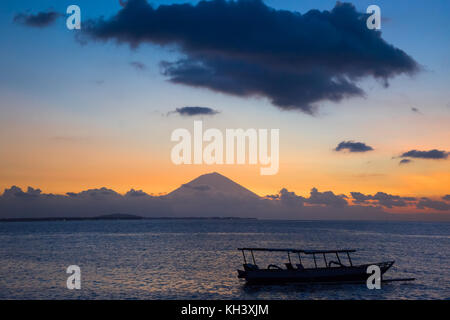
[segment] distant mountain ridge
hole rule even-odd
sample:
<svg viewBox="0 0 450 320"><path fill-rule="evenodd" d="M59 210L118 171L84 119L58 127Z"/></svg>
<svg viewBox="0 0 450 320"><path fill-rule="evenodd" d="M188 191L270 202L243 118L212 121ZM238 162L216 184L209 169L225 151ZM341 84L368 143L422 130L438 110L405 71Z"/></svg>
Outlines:
<svg viewBox="0 0 450 320"><path fill-rule="evenodd" d="M211 218L218 217L241 218L274 219L329 220L397 220L450 221L450 202L444 196L442 201L420 198L409 198L381 193L382 199L369 196L370 200L360 202L354 201L365 195L356 193L357 198L352 192L353 202L349 197L328 191L320 192L314 187L308 196L298 195L284 188L275 194L262 197L219 173L215 172L202 175L182 185L168 194L159 196L150 195L141 190L132 189L123 195L111 189L105 188L91 189L75 193L71 192L61 195L41 192L41 190L30 187L25 191L15 185L6 190L0 197L0 221L19 221L80 219L99 220L118 220L164 218ZM386 212L385 207L408 206L425 206L438 208L443 213L405 213L397 214Z"/></svg>

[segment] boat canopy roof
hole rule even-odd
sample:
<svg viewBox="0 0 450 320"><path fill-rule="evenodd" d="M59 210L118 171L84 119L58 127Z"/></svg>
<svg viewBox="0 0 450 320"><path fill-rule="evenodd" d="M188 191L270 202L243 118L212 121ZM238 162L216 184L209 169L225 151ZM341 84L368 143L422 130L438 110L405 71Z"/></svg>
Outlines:
<svg viewBox="0 0 450 320"><path fill-rule="evenodd" d="M314 254L335 253L345 253L354 252L357 250L355 249L350 249L328 250L306 250L302 249L284 248L238 248L238 250L244 251L256 251L277 252L290 252L295 253Z"/></svg>

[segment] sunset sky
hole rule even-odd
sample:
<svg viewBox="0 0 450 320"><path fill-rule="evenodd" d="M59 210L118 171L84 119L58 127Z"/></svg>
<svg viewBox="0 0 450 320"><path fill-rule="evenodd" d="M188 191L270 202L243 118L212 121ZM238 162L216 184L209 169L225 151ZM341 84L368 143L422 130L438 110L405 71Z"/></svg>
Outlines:
<svg viewBox="0 0 450 320"><path fill-rule="evenodd" d="M0 32L3 44L0 56L0 190L13 186L38 188L47 193L79 192L86 189L105 187L124 193L132 188L155 194L166 193L204 173L217 171L262 196L277 193L282 187L301 195L308 195L313 186L322 191L331 190L336 194L355 192L374 194L379 191L404 196L439 198L450 193L450 92L450 1L358 1L355 5L357 11L362 12L371 4L380 5L382 18L381 38L389 44L403 51L417 63L417 71L410 75L405 73L388 77L389 86L371 76L364 76L354 81L364 94L344 98L337 102L324 99L314 104L317 108L313 115L302 106L290 110L273 102L266 96L244 96L168 81L169 77L161 71L160 61L176 61L187 54L173 45L144 42L132 49L127 43L117 44L113 35L104 42L94 28L87 41L77 40L77 33L85 32L83 22L103 16L106 20L122 9L118 0L86 1L43 1L3 1L0 5ZM170 141L171 132L179 127L193 131L193 120L201 119L205 128L255 128L280 129L280 166L278 174L271 176L260 176L259 165L174 165L170 159L170 152L175 143ZM264 2L268 7L305 13L312 9L332 10L336 1L273 0ZM65 14L47 25L33 26L15 16L53 11ZM66 24L65 11L69 4L79 4L82 16L82 30L68 30ZM215 115L183 116L172 111L187 106L199 106L219 111ZM374 150L362 152L336 151L336 147L343 141L361 142ZM410 150L429 151L434 149L442 151L441 160L434 157L400 156ZM198 2L197 1L151 1L153 8L166 4ZM410 159L409 163L400 164L401 159Z"/></svg>

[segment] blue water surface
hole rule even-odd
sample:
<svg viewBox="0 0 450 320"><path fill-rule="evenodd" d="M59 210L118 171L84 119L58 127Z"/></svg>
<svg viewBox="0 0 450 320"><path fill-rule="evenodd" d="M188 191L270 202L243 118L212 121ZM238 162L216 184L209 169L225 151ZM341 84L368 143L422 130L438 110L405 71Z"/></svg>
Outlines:
<svg viewBox="0 0 450 320"><path fill-rule="evenodd" d="M412 222L353 222L319 221L209 220L186 220L55 221L37 222L0 222L0 299L450 299L450 223ZM244 247L281 247L311 249L359 248L353 259L353 263L367 263L391 260L397 261L392 269L386 274L386 278L417 278L415 282L382 284L382 290L370 290L364 285L315 285L247 286L243 281L238 279L236 269L241 268L243 255L235 248ZM69 290L66 286L66 268L70 265L78 265L81 269L81 290ZM261 267L271 263L283 264L288 258L282 253L266 254L259 253L254 256ZM304 264L312 264L308 259L304 257Z"/></svg>

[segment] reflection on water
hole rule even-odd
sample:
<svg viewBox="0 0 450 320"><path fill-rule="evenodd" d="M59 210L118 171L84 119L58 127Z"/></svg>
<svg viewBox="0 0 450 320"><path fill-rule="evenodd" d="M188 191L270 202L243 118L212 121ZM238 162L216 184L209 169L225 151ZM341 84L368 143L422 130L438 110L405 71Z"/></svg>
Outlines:
<svg viewBox="0 0 450 320"><path fill-rule="evenodd" d="M0 299L70 299L74 298L93 299L445 299L450 298L450 223L376 222L255 221L247 220L146 220L142 221L79 221L0 223ZM249 286L237 278L236 269L241 267L243 257L235 248L242 247L294 247L310 249L341 248L355 247L360 250L353 259L355 263L374 262L393 259L397 264L386 274L387 278L418 278L414 283L395 283L383 284L382 290L369 290L363 285L309 285ZM82 290L71 290L66 289L66 267L73 264L81 266ZM263 266L272 263L282 264L287 258L282 254L265 255L259 252L256 256L257 263Z"/></svg>

